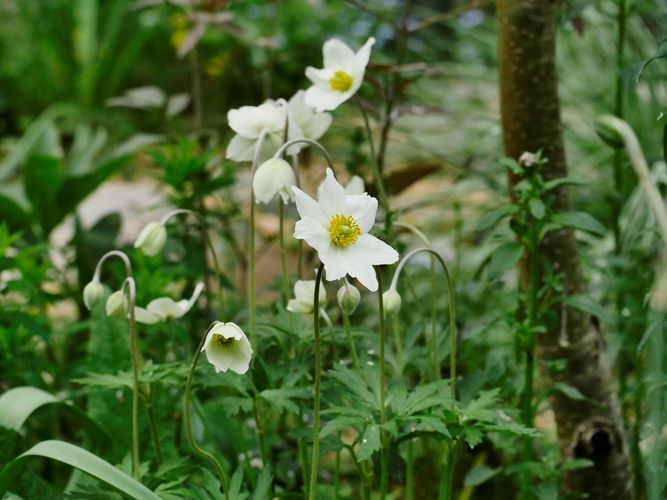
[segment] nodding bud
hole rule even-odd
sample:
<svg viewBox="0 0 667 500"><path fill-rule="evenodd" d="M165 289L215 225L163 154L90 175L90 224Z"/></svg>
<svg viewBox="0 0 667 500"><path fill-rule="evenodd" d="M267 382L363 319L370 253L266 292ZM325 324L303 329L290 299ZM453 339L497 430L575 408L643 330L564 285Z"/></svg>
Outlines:
<svg viewBox="0 0 667 500"><path fill-rule="evenodd" d="M359 290L352 285L347 284L340 288L337 293L337 302L342 312L348 316L354 313L360 303L361 298Z"/></svg>
<svg viewBox="0 0 667 500"><path fill-rule="evenodd" d="M106 304L106 312L107 316L112 317L124 317L127 312L127 302L124 294L122 290L119 290L112 293L108 298Z"/></svg>
<svg viewBox="0 0 667 500"><path fill-rule="evenodd" d="M400 309L401 305L401 297L395 289L391 288L382 294L383 302L384 314L387 318L396 314L397 314Z"/></svg>
<svg viewBox="0 0 667 500"><path fill-rule="evenodd" d="M598 117L595 123L595 128L597 133L603 141L613 148L620 148L624 146L624 141L619 125L623 125L623 121L614 116L610 115L604 115L599 117Z"/></svg>
<svg viewBox="0 0 667 500"><path fill-rule="evenodd" d="M257 203L269 204L278 193L281 197L285 205L293 200L293 195L291 188L296 185L296 177L291 165L281 158L271 158L260 165L254 173L253 182L253 189Z"/></svg>
<svg viewBox="0 0 667 500"><path fill-rule="evenodd" d="M105 292L103 286L98 279L95 278L85 286L83 292L83 298L84 304L88 310L92 310L97 304L101 303L104 298Z"/></svg>
<svg viewBox="0 0 667 500"><path fill-rule="evenodd" d="M140 249L146 256L154 256L160 253L166 242L167 238L167 234L166 227L161 222L151 222L143 228L133 246Z"/></svg>

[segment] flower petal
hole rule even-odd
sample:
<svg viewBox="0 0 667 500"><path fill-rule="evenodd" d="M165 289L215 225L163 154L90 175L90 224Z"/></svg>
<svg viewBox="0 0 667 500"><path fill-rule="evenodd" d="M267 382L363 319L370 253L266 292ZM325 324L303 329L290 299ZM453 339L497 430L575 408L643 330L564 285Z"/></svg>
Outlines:
<svg viewBox="0 0 667 500"><path fill-rule="evenodd" d="M372 227L375 221L378 204L377 199L365 193L358 195L347 195L345 198L345 213L353 216L363 233L367 233Z"/></svg>
<svg viewBox="0 0 667 500"><path fill-rule="evenodd" d="M347 270L344 266L344 263L339 261L337 249L330 245L330 248L325 251L319 251L318 255L321 261L324 264L325 276L326 281L332 281L342 279L347 274Z"/></svg>
<svg viewBox="0 0 667 500"><path fill-rule="evenodd" d="M252 160L256 144L256 140L243 137L240 135L235 135L227 146L226 153L226 158L239 162Z"/></svg>
<svg viewBox="0 0 667 500"><path fill-rule="evenodd" d="M370 57L371 50L375 42L376 41L374 37L370 37L363 46L359 49L355 55L355 60L354 62L357 68L357 69L361 68L361 75L365 70L365 69L368 64Z"/></svg>
<svg viewBox="0 0 667 500"><path fill-rule="evenodd" d="M341 104L351 97L358 88L361 83L353 82L353 87L354 91L349 91L344 93L332 90L328 90L315 85L312 86L305 91L305 100L308 105L314 108L317 112L330 111L335 109Z"/></svg>
<svg viewBox="0 0 667 500"><path fill-rule="evenodd" d="M330 80L334 75L335 71L331 69L317 69L310 66L306 68L305 74L308 79L317 87L324 89L330 89ZM308 103L307 95L304 95L305 102L311 107L316 107Z"/></svg>
<svg viewBox="0 0 667 500"><path fill-rule="evenodd" d="M324 228L328 228L329 224L329 219L323 211L319 204L312 198L296 186L293 186L292 190L295 196L295 201L298 212L301 218L308 217L315 219Z"/></svg>
<svg viewBox="0 0 667 500"><path fill-rule="evenodd" d="M337 70L345 70L349 68L354 67L357 60L357 57L351 48L346 44L340 40L336 39L330 39L325 42L323 46L323 63L325 68Z"/></svg>
<svg viewBox="0 0 667 500"><path fill-rule="evenodd" d="M157 315L148 311L147 309L140 307L135 307L135 320L140 323L145 324L155 324L161 321L161 318Z"/></svg>
<svg viewBox="0 0 667 500"><path fill-rule="evenodd" d="M181 316L185 315L194 305L199 297L205 286L203 282L201 282L196 285L191 297L187 300L183 299L177 303L181 311Z"/></svg>
<svg viewBox="0 0 667 500"><path fill-rule="evenodd" d="M294 236L297 239L303 239L313 248L319 253L326 251L331 245L330 233L322 226L320 222L311 217L307 216L296 222Z"/></svg>
<svg viewBox="0 0 667 500"><path fill-rule="evenodd" d="M357 255L366 262L375 265L385 265L392 264L398 261L399 256L397 251L383 241L370 234L366 233L361 235L354 246L352 247Z"/></svg>
<svg viewBox="0 0 667 500"><path fill-rule="evenodd" d="M351 177L348 183L345 187L345 191L348 196L353 195L359 195L365 193L365 184L363 179L359 175L355 175Z"/></svg>
<svg viewBox="0 0 667 500"><path fill-rule="evenodd" d="M345 209L346 196L343 188L337 181L331 168L327 168L326 173L326 177L321 186L321 193L319 197L319 204L327 218L327 227L330 219L334 216L342 213Z"/></svg>
<svg viewBox="0 0 667 500"><path fill-rule="evenodd" d="M160 297L149 302L146 308L149 312L156 315L164 320L169 319L180 318L182 315L182 311L178 304L170 297Z"/></svg>

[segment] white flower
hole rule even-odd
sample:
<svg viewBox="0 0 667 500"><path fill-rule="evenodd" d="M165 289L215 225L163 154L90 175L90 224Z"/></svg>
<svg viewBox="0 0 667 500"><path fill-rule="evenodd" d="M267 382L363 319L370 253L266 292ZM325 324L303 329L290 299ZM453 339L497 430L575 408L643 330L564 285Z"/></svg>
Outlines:
<svg viewBox="0 0 667 500"><path fill-rule="evenodd" d="M268 204L278 193L282 197L283 203L287 204L294 198L290 188L296 184L296 177L291 165L281 158L271 158L263 163L256 169L253 179L253 189L257 203L263 203Z"/></svg>
<svg viewBox="0 0 667 500"><path fill-rule="evenodd" d="M135 318L137 322L147 324L154 324L168 320L181 318L191 309L200 295L204 287L203 282L196 285L190 300L183 299L177 302L169 297L161 297L153 300L148 304L146 308L139 307L135 307Z"/></svg>
<svg viewBox="0 0 667 500"><path fill-rule="evenodd" d="M356 54L342 41L334 39L328 40L323 47L324 69L316 69L310 66L306 70L306 75L313 85L305 91L305 103L318 111L333 110L353 95L359 88L363 80L366 67L370 57L371 48L376 41L372 36L359 50Z"/></svg>
<svg viewBox="0 0 667 500"><path fill-rule="evenodd" d="M304 137L313 140L317 140L325 134L332 122L332 114L324 112L315 112L313 108L307 105L305 101L305 91L299 90L290 100L288 104L289 110L294 120L303 133Z"/></svg>
<svg viewBox="0 0 667 500"><path fill-rule="evenodd" d="M227 115L229 125L236 134L229 143L226 154L227 158L237 161L252 161L257 142L264 129L266 134L262 153L264 157L272 155L283 144L285 127L289 117L288 140L303 138L303 133L294 120L288 116L287 107L279 102L268 100L258 106L246 106L230 110ZM289 154L296 153L301 149L302 145L295 145L288 149Z"/></svg>
<svg viewBox="0 0 667 500"><path fill-rule="evenodd" d="M359 176L355 175L351 177L348 183L344 188L345 194L348 195L359 195L365 193L365 185L363 179ZM321 198L322 191L325 181L323 181L318 188L318 198Z"/></svg>
<svg viewBox="0 0 667 500"><path fill-rule="evenodd" d="M143 228L134 244L134 248L139 248L145 255L150 256L157 255L162 250L167 239L167 232L165 226L160 222L151 222Z"/></svg>
<svg viewBox="0 0 667 500"><path fill-rule="evenodd" d="M297 209L301 218L296 225L294 236L298 239L303 239L317 251L326 271L326 279L330 281L343 278L346 274L356 278L371 291L376 291L379 286L373 265L392 264L398 260L398 253L390 246L368 233L374 223L378 204L377 200L365 193L358 195L346 195L342 186L337 182L331 169L327 169L327 176L323 184L318 203L297 187L293 187Z"/></svg>
<svg viewBox="0 0 667 500"><path fill-rule="evenodd" d="M207 360L214 366L216 373L221 371L225 372L229 369L239 374L243 374L248 371L253 352L251 345L243 331L235 323L229 322L228 323L216 322L208 332L202 351L206 353Z"/></svg>
<svg viewBox="0 0 667 500"><path fill-rule="evenodd" d="M287 310L294 313L303 314L309 314L313 313L314 305L315 280L298 280L294 286L294 298L289 300L287 306ZM320 282L319 305L321 308L326 302L326 290L323 284Z"/></svg>

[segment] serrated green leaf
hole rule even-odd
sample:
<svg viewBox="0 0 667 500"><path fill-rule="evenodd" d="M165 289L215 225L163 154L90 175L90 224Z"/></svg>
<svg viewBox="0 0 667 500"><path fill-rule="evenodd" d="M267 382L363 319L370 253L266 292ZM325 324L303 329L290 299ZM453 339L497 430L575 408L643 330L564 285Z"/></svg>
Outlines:
<svg viewBox="0 0 667 500"><path fill-rule="evenodd" d="M362 437L359 453L357 457L358 461L368 460L374 453L380 449L381 445L381 438L380 427L376 424L372 424L367 427Z"/></svg>
<svg viewBox="0 0 667 500"><path fill-rule="evenodd" d="M61 462L76 468L104 482L135 499L144 500L160 500L159 496L136 480L102 459L84 449L67 442L52 440L39 443L13 460L0 471L0 495L6 493L11 485L17 473L25 467L25 462L31 457L43 457Z"/></svg>

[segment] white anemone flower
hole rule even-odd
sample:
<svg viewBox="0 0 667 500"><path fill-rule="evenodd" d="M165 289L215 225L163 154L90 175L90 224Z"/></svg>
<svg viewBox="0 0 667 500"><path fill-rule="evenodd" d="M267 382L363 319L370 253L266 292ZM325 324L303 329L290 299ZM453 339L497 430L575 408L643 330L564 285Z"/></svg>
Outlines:
<svg viewBox="0 0 667 500"><path fill-rule="evenodd" d="M372 292L378 290L378 282L373 266L391 264L398 260L398 253L389 245L368 233L374 224L378 204L377 200L366 193L358 195L347 195L335 178L332 170L328 168L318 202L296 187L293 187L297 209L301 218L296 224L294 236L305 241L317 251L326 272L326 280L331 281L340 279L348 275L357 279Z"/></svg>
<svg viewBox="0 0 667 500"><path fill-rule="evenodd" d="M204 287L204 283L198 283L195 288L192 295L189 300L185 299L179 301L175 301L169 297L162 297L152 300L145 308L139 307L135 307L135 318L137 322L145 324L153 324L183 317L194 305L201 293Z"/></svg>
<svg viewBox="0 0 667 500"><path fill-rule="evenodd" d="M376 40L371 36L356 54L342 41L335 39L328 40L323 47L323 69L317 69L309 66L306 70L306 76L314 84L305 91L305 103L318 111L334 110L341 104L353 96L361 85L370 56L371 49Z"/></svg>
<svg viewBox="0 0 667 500"><path fill-rule="evenodd" d="M303 133L303 136L308 139L315 140L320 139L329 128L332 122L333 118L331 114L326 112L317 112L310 106L305 103L305 92L301 89L289 99L288 107L292 117Z"/></svg>
<svg viewBox="0 0 667 500"><path fill-rule="evenodd" d="M316 280L298 280L294 286L294 298L289 300L287 306L288 311L299 314L312 314L314 310L314 296ZM320 282L319 305L320 307L324 306L326 302L326 290L323 284Z"/></svg>
<svg viewBox="0 0 667 500"><path fill-rule="evenodd" d="M248 371L253 352L251 345L246 336L239 326L231 322L226 323L216 322L208 332L202 351L206 353L207 360L214 366L216 373L221 372L225 372L229 369L239 374L244 374Z"/></svg>
<svg viewBox="0 0 667 500"><path fill-rule="evenodd" d="M284 204L290 203L293 199L291 187L296 185L296 177L293 169L291 165L283 159L279 158L271 158L263 163L256 169L253 179L253 190L257 203L269 204L278 193L280 195Z"/></svg>
<svg viewBox="0 0 667 500"><path fill-rule="evenodd" d="M226 154L227 158L240 162L253 160L256 145L263 131L266 135L262 152L263 157L269 156L276 152L283 143L286 123L289 118L288 140L303 138L303 133L293 119L289 117L287 108L283 103L272 100L268 100L258 106L243 106L237 109L230 110L227 115L229 125L236 134L229 143ZM302 146L294 145L287 152L291 154L298 152Z"/></svg>

